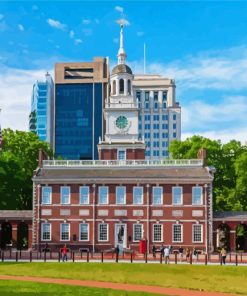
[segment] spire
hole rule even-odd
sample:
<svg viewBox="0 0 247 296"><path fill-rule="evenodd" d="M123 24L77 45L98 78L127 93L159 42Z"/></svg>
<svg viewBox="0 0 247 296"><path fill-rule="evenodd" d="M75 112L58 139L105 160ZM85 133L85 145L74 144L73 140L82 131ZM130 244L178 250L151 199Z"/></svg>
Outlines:
<svg viewBox="0 0 247 296"><path fill-rule="evenodd" d="M124 49L123 31L123 23L121 23L120 26L121 30L120 28L120 46L117 57L118 57L118 64L125 64L125 60L127 56Z"/></svg>

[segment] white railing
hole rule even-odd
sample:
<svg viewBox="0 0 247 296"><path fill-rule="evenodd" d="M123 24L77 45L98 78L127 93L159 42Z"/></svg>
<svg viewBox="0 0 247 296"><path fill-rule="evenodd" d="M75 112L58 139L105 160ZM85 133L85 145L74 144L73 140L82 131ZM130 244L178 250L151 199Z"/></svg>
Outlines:
<svg viewBox="0 0 247 296"><path fill-rule="evenodd" d="M125 102L117 103L108 103L108 101L105 105L105 108L138 108L138 104L136 103L127 103L129 102L123 103Z"/></svg>
<svg viewBox="0 0 247 296"><path fill-rule="evenodd" d="M204 162L200 159L181 159L177 160L171 159L166 159L162 160L43 160L43 167L90 167L92 166L97 167L101 167L105 166L109 167L126 167L130 166L133 167L156 166L160 167L175 166L202 166Z"/></svg>

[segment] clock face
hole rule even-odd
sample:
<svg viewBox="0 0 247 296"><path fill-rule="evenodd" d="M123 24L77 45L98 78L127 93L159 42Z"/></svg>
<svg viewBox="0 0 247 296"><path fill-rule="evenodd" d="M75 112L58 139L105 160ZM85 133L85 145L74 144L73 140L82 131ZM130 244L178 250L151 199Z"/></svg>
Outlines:
<svg viewBox="0 0 247 296"><path fill-rule="evenodd" d="M119 116L116 120L116 126L120 129L125 129L127 127L128 123L128 121L126 117L124 116Z"/></svg>

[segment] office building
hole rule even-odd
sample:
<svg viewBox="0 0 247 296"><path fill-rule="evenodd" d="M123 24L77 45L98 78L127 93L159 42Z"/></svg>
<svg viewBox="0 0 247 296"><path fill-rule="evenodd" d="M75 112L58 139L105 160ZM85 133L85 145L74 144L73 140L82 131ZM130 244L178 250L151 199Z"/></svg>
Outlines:
<svg viewBox="0 0 247 296"><path fill-rule="evenodd" d="M55 66L55 96L54 147L56 156L60 156L64 159L97 159L98 155L97 146L99 139L103 134L103 121L102 112L104 105L104 100L108 95L108 91L109 67L107 58L95 58L92 62L58 63Z"/></svg>
<svg viewBox="0 0 247 296"><path fill-rule="evenodd" d="M54 83L51 76L48 72L45 76L46 77L45 81L37 81L33 86L32 94L31 99L31 112L29 116L29 130L36 133L39 136L40 140L45 141L49 143L53 146L53 121L54 115L53 117L54 109Z"/></svg>
<svg viewBox="0 0 247 296"><path fill-rule="evenodd" d="M159 159L169 157L168 151L169 145L173 139L180 140L181 138L181 109L179 105L176 101L175 89L176 89L175 81L172 79L165 78L159 75L135 75L133 82L133 89L135 97L138 102L140 110L139 119L139 138L144 138L146 145L146 159Z"/></svg>

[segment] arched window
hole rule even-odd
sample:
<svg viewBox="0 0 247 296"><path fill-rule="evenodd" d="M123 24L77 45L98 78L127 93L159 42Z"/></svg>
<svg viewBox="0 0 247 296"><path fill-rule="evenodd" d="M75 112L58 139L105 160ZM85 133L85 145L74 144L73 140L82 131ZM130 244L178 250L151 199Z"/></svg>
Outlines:
<svg viewBox="0 0 247 296"><path fill-rule="evenodd" d="M120 79L119 82L119 93L122 94L124 93L124 79Z"/></svg>
<svg viewBox="0 0 247 296"><path fill-rule="evenodd" d="M128 80L128 94L131 95L131 82L132 81Z"/></svg>
<svg viewBox="0 0 247 296"><path fill-rule="evenodd" d="M115 95L116 93L116 81L114 79L113 83L113 87L112 94Z"/></svg>

